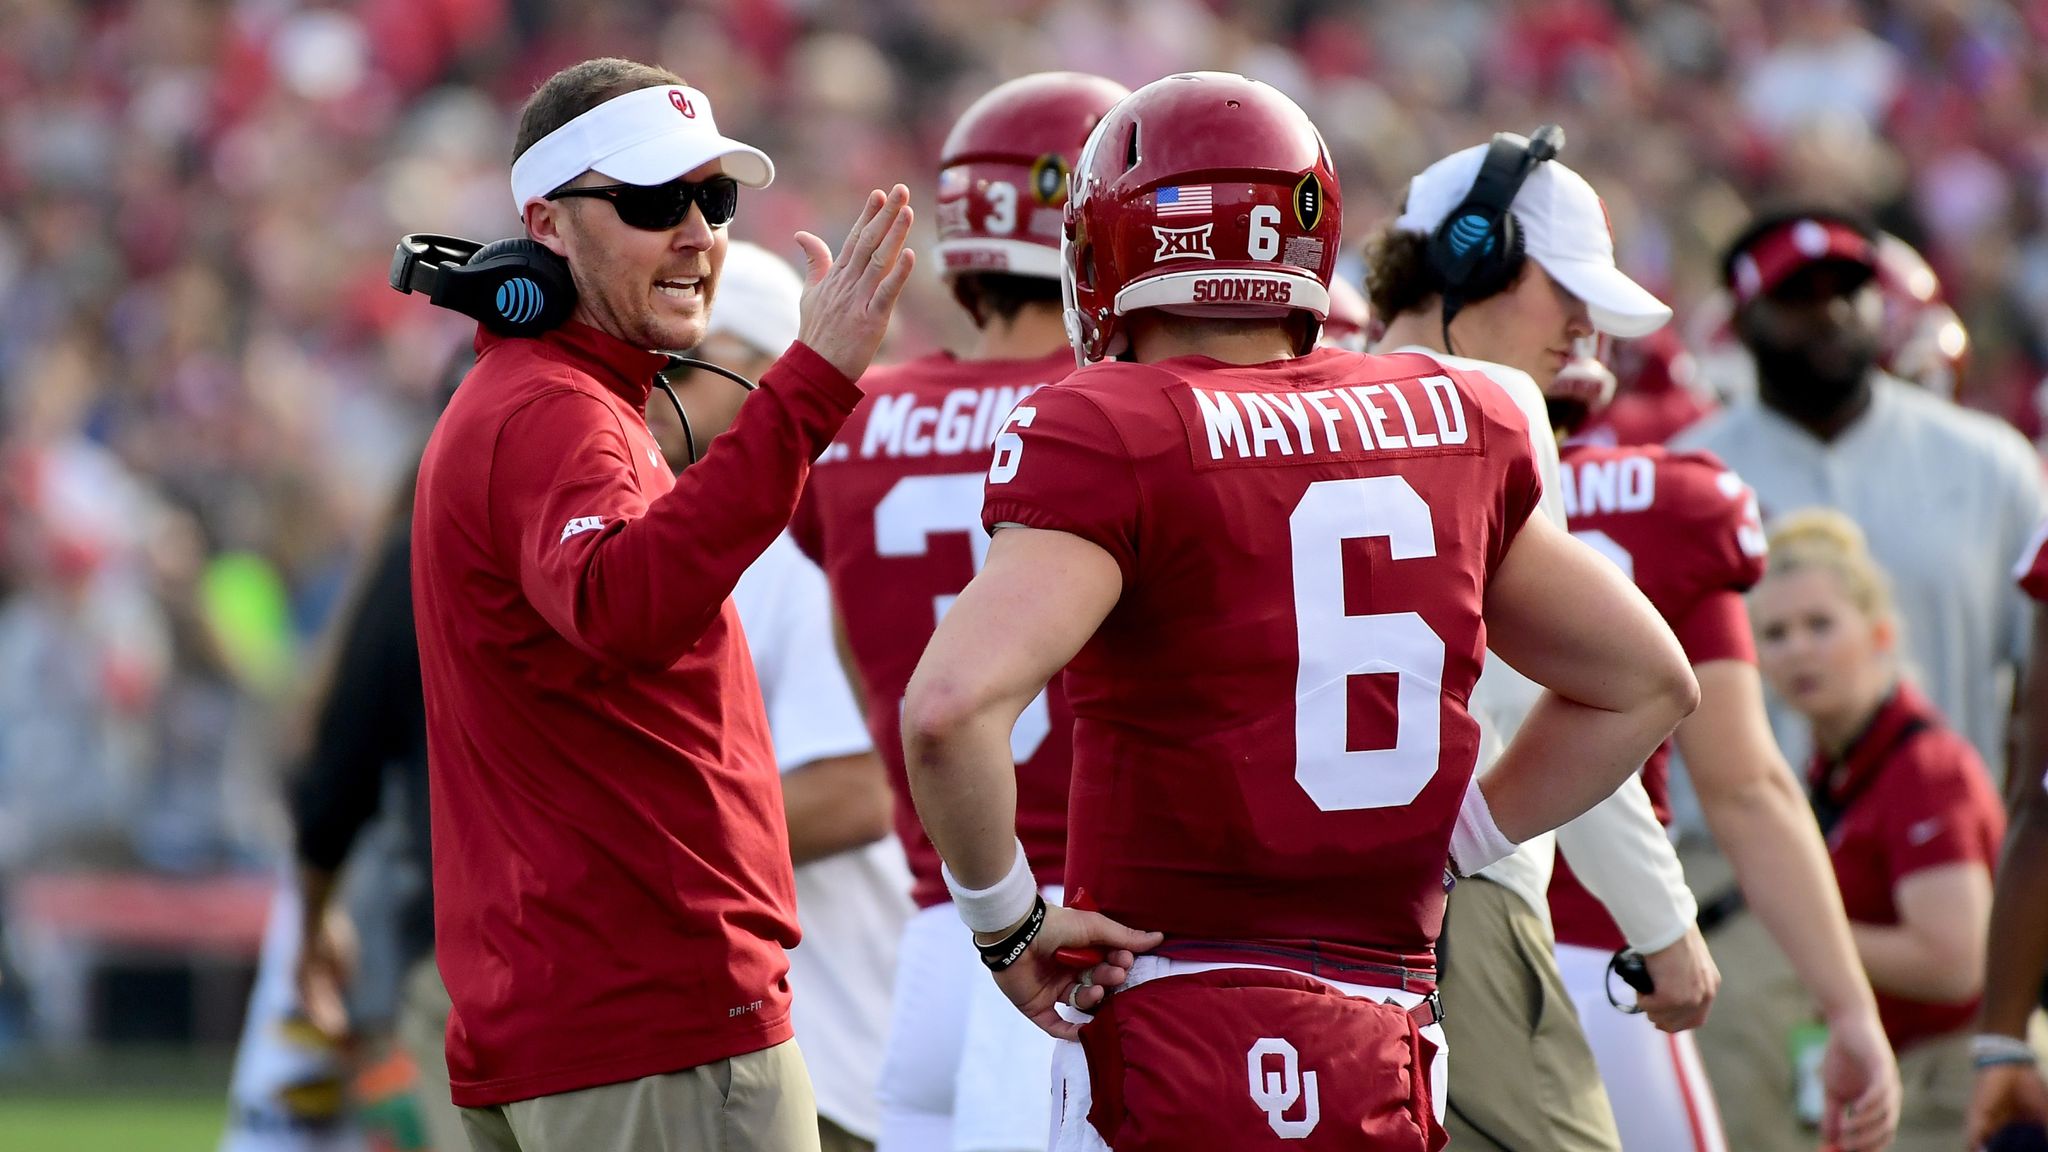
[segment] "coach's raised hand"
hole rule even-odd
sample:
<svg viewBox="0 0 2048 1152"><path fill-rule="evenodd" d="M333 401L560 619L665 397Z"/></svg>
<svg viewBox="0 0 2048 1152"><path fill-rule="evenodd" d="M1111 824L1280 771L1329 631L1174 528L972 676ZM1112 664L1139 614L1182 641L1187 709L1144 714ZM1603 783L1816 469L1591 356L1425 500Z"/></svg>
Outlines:
<svg viewBox="0 0 2048 1152"><path fill-rule="evenodd" d="M823 239L805 231L795 234L807 260L806 286L802 297L799 339L850 379L858 379L869 366L887 329L895 305L915 264L915 252L904 245L914 219L906 186L897 183L887 194L873 190L835 259Z"/></svg>

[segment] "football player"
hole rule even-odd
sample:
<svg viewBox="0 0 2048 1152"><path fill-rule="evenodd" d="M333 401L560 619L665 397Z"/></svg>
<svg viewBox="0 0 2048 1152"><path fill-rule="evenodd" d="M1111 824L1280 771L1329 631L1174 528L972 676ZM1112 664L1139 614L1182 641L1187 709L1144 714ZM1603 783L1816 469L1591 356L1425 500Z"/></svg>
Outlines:
<svg viewBox="0 0 2048 1152"><path fill-rule="evenodd" d="M981 564L989 542L980 525L981 494L993 437L1018 400L1073 369L1059 313L1059 243L1068 174L1090 129L1126 90L1109 80L1075 73L1043 73L1004 83L967 108L942 146L937 201L942 272L980 334L966 355L940 353L867 373L860 382L866 396L812 472L791 532L828 575L874 738L897 788L896 825L911 865L919 914L907 925L900 950L892 1020L878 1088L883 1110L880 1152L1044 1149L1049 1125L1044 1088L1052 1041L1014 1012L977 966L940 875L940 861L914 815L905 783L899 720L905 685L939 618ZM1031 849L1038 887L1057 902L1064 864L1071 718L1056 686L1033 697L1009 732L1016 765L1014 831Z"/></svg>
<svg viewBox="0 0 2048 1152"><path fill-rule="evenodd" d="M1315 349L1340 235L1340 190L1319 132L1276 89L1235 75L1201 72L1158 80L1120 102L1094 131L1074 175L1063 253L1069 332L1085 368L1018 405L996 441L982 517L994 534L986 564L943 620L909 687L903 729L913 792L960 911L1004 993L1062 1042L1054 1056L1058 1148L1285 1148L1326 1128L1346 1147L1439 1149L1442 1060L1432 972L1449 860L1474 870L1609 795L1692 705L1695 688L1671 631L1617 571L1533 511L1542 495L1525 416L1493 385L1427 358ZM1062 667L1075 718L1066 909L1037 897L1029 854L1010 831L1015 789L1007 736L1013 720ZM1479 733L1465 706L1487 643L1549 689L1481 788L1473 774Z"/></svg>
<svg viewBox="0 0 2048 1152"><path fill-rule="evenodd" d="M1657 446L1606 447L1563 440L1560 480L1572 533L1614 562L1637 583L1680 637L1700 686L1700 706L1673 734L1710 830L1734 867L1740 890L1819 1002L1829 1030L1821 1065L1823 1140L1842 1150L1877 1149L1889 1143L1899 1117L1900 1085L1870 986L1854 951L1840 897L1815 820L1769 729L1743 593L1762 576L1765 545L1754 494L1708 452L1673 452ZM1623 942L1612 918L1588 893L1567 862L1558 867L1550 892L1558 958L1615 1105L1625 1147L1718 1147L1711 1096L1688 1037L1660 1037L1646 1020L1612 1010L1608 997L1608 961ZM1553 428L1567 438L1613 397L1612 377L1563 372L1549 390ZM1669 743L1647 761L1641 775L1660 819L1669 824Z"/></svg>

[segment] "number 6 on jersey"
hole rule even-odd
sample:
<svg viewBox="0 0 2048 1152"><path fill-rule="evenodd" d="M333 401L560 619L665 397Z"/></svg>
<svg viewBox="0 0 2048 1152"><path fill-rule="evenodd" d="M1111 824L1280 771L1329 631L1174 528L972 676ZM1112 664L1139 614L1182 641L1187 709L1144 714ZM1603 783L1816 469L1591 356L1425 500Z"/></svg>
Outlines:
<svg viewBox="0 0 2048 1152"><path fill-rule="evenodd" d="M1437 555L1431 510L1406 479L1395 475L1314 482L1289 517L1299 665L1296 686L1296 780L1322 811L1399 807L1413 802L1439 768L1445 647L1441 638L1415 611L1352 615L1345 613L1343 541L1385 536L1395 562ZM1349 676L1396 674L1397 735L1393 747L1358 751L1349 749Z"/></svg>

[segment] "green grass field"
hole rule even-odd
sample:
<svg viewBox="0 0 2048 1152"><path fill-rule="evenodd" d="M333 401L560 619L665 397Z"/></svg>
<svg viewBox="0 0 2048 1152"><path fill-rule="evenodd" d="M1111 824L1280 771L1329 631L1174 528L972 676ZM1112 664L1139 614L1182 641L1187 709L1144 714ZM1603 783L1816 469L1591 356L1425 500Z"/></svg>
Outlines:
<svg viewBox="0 0 2048 1152"><path fill-rule="evenodd" d="M213 1152L218 1147L224 1120L224 1101L216 1099L171 1098L25 1098L0 1096L0 1152Z"/></svg>
<svg viewBox="0 0 2048 1152"><path fill-rule="evenodd" d="M97 1049L65 1058L43 1057L10 1061L0 1072L0 1152L216 1152L225 1123L230 1051L132 1047Z"/></svg>

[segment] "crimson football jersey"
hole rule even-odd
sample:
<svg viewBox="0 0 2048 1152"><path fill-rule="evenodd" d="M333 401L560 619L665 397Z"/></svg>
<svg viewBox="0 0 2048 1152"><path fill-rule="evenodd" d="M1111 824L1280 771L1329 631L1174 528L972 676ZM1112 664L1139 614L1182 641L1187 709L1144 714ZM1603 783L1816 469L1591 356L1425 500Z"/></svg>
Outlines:
<svg viewBox="0 0 2048 1152"><path fill-rule="evenodd" d="M1069 532L1104 548L1123 570L1121 599L1064 674L1075 718L1067 884L1123 923L1250 958L1306 951L1328 959L1427 968L1441 922L1448 837L1478 754L1478 730L1465 705L1484 658L1483 597L1488 580L1542 494L1525 418L1498 385L1412 354L1372 357L1326 348L1295 360L1242 368L1199 357L1090 366L1020 403L996 441L982 520L993 530L1008 524Z"/></svg>
<svg viewBox="0 0 2048 1152"><path fill-rule="evenodd" d="M867 395L814 467L791 528L794 538L827 575L863 690L870 735L887 765L895 796L895 823L913 874L913 898L921 908L948 901L939 859L914 811L907 780L900 729L903 692L943 613L983 564L989 540L980 525L981 495L992 439L1018 399L1074 370L1073 354L1064 351L1033 360L964 361L943 353L868 372L859 383ZM1017 829L1042 885L1059 884L1064 870L1071 717L1056 683L1029 704L1013 731L1012 750L1018 765Z"/></svg>
<svg viewBox="0 0 2048 1152"><path fill-rule="evenodd" d="M1673 452L1657 446L1606 446L1570 442L1562 448L1559 481L1572 534L1613 561L1628 574L1672 628L1693 666L1725 658L1755 663L1754 643L1742 595L1762 577L1766 545L1754 493L1716 458L1706 452ZM1561 856L1548 894L1558 942L1610 950L1625 946L1623 936L1603 906L1587 891ZM1670 741L1653 752L1642 770L1643 783L1659 821L1670 824L1668 773Z"/></svg>

